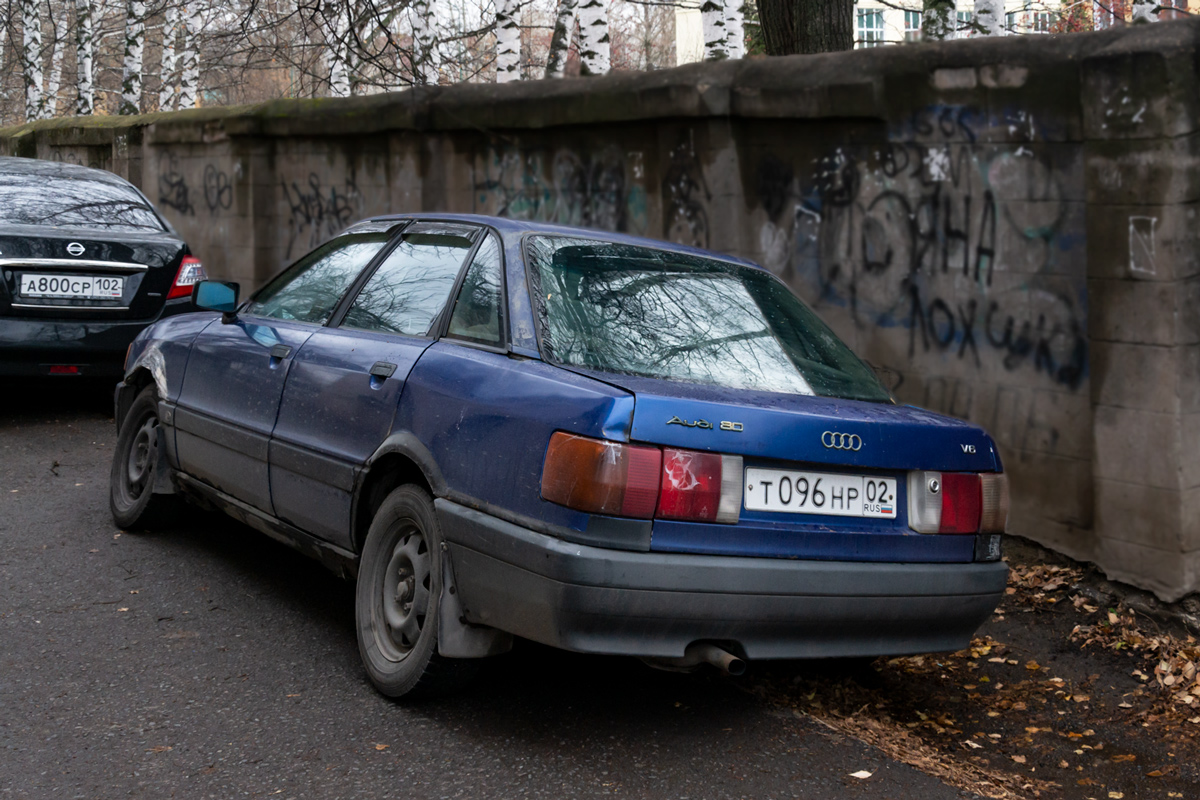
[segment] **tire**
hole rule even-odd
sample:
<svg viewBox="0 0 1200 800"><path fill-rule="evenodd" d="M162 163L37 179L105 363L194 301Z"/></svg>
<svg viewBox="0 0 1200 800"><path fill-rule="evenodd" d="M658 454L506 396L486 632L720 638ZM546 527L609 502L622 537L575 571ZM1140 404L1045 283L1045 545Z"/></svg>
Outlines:
<svg viewBox="0 0 1200 800"><path fill-rule="evenodd" d="M146 531L158 529L172 522L178 509L178 499L171 495L155 495L153 491L158 465L158 399L154 386L148 386L139 393L131 405L122 423L115 450L110 475L110 508L115 524L123 530Z"/></svg>
<svg viewBox="0 0 1200 800"><path fill-rule="evenodd" d="M355 617L360 654L370 680L379 692L391 698L416 699L450 691L466 683L477 671L477 660L446 659L438 654L438 617L442 584L442 541L432 500L422 488L410 484L391 491L373 518L361 555L356 588Z"/></svg>

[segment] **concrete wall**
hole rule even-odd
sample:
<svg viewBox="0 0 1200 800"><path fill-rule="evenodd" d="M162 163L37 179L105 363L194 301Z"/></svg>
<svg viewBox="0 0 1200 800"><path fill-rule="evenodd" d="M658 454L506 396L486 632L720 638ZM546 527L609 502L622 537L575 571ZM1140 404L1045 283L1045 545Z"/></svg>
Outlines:
<svg viewBox="0 0 1200 800"><path fill-rule="evenodd" d="M970 419L989 428L1001 446L1014 491L1010 530L1100 565L1110 574L1173 598L1196 589L1200 568L1200 323L1195 304L1200 290L1200 87L1197 80L1200 22L1185 21L1074 36L982 39L825 55L689 66L658 73L498 86L468 85L346 100L279 102L250 108L201 110L125 119L57 120L0 132L0 151L111 168L142 187L193 245L213 275L254 285L358 217L385 211L472 211L598 227L687 242L756 259L784 278L879 371L902 400Z"/></svg>

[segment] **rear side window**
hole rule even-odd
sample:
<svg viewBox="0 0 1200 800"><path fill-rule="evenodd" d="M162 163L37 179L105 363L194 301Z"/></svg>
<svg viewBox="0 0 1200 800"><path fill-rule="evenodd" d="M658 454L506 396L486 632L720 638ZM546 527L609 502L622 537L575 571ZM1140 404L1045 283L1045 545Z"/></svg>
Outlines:
<svg viewBox="0 0 1200 800"><path fill-rule="evenodd" d="M245 314L320 324L327 322L339 300L366 266L388 241L387 232L340 236L311 252L289 267L261 290L245 310Z"/></svg>
<svg viewBox="0 0 1200 800"><path fill-rule="evenodd" d="M445 307L461 267L473 244L477 229L461 226L418 223L406 230L364 286L347 313L342 326L356 329L419 336L427 335L433 322Z"/></svg>
<svg viewBox="0 0 1200 800"><path fill-rule="evenodd" d="M741 389L889 402L890 396L871 371L785 286L762 270L684 254L583 239L535 237L528 241L545 357L558 363L610 372Z"/></svg>
<svg viewBox="0 0 1200 800"><path fill-rule="evenodd" d="M479 249L467 270L449 323L448 336L485 344L498 346L502 343L501 312L501 260L499 243L495 235L489 235Z"/></svg>
<svg viewBox="0 0 1200 800"><path fill-rule="evenodd" d="M120 183L42 174L0 173L0 224L10 224L55 227L79 227L100 228L112 231L165 231L163 225L145 198L131 187Z"/></svg>

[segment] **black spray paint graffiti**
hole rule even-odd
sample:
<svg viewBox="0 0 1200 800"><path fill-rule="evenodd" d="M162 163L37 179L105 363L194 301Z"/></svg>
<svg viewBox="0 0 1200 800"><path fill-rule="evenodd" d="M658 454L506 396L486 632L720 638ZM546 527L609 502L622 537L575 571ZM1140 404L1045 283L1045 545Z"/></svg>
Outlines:
<svg viewBox="0 0 1200 800"><path fill-rule="evenodd" d="M233 188L227 173L219 169L214 165L210 164L205 166L204 177L204 197L210 213L215 213L219 210L227 210L231 208L233 197Z"/></svg>
<svg viewBox="0 0 1200 800"><path fill-rule="evenodd" d="M162 153L159 159L158 198L159 204L175 210L181 214L194 215L195 213L186 179L179 171L176 157L171 153Z"/></svg>
<svg viewBox="0 0 1200 800"><path fill-rule="evenodd" d="M623 153L614 147L608 147L597 153L581 153L561 148L550 160L548 173L544 156L540 151L491 150L475 159L475 211L517 219L528 219L617 231L645 233L645 192L641 184L642 166L640 153Z"/></svg>
<svg viewBox="0 0 1200 800"><path fill-rule="evenodd" d="M822 303L845 306L858 326L907 327L910 358L920 352L941 351L981 367L981 350L998 351L1003 369L1014 370L1027 365L1069 389L1079 388L1087 372L1086 312L1074 298L1083 296L1082 276L1073 282L1056 268L1055 260L1070 244L1065 205L1052 171L1024 146L985 155L974 144L973 115L961 109L941 109L917 116L910 128L921 143L887 143L875 148L841 149L815 162L811 181L798 180L790 166L776 158L764 158L758 169L758 195L768 218L760 243L768 268L804 286ZM1017 273L997 279L1001 270Z"/></svg>
<svg viewBox="0 0 1200 800"><path fill-rule="evenodd" d="M298 243L305 249L310 249L336 234L350 223L361 207L362 201L356 182L355 171L351 169L342 187L333 186L325 187L317 173L310 173L305 183L282 181L282 188L289 214L289 237L286 254L287 258L291 258Z"/></svg>

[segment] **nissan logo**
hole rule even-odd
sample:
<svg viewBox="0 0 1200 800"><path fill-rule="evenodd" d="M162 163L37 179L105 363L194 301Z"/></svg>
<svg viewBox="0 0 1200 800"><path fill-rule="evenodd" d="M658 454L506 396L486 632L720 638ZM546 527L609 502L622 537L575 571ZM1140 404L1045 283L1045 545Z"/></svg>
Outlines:
<svg viewBox="0 0 1200 800"><path fill-rule="evenodd" d="M826 448L857 451L861 449L863 445L863 440L856 434L848 434L836 432L825 431L821 437L821 442Z"/></svg>
<svg viewBox="0 0 1200 800"><path fill-rule="evenodd" d="M66 249L69 255L77 257L83 255L85 251L85 247L80 243L76 242L72 242L67 245Z"/></svg>

